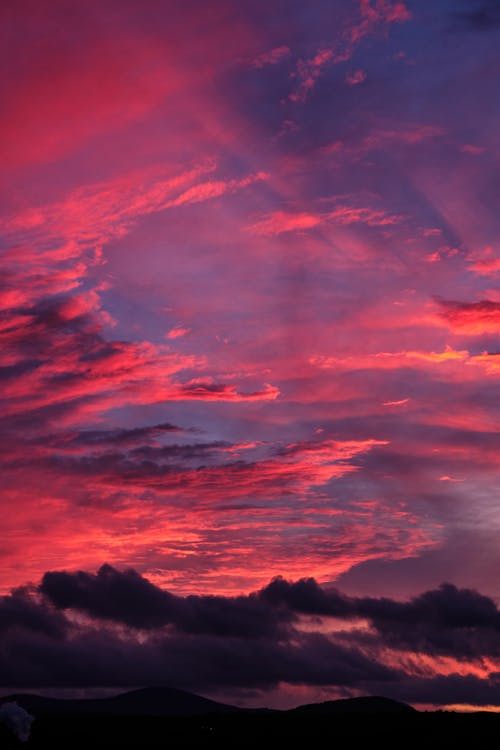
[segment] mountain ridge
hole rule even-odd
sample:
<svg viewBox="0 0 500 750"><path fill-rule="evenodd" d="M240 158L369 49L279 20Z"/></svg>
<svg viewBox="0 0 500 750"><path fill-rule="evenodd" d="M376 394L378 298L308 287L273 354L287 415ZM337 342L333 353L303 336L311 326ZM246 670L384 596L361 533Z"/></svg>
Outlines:
<svg viewBox="0 0 500 750"><path fill-rule="evenodd" d="M51 698L32 693L20 693L0 697L0 703L15 702L30 713L43 715L52 714L127 716L199 716L213 714L258 713L264 712L273 713L337 714L342 713L389 713L416 712L414 708L404 703L380 696L367 696L307 704L283 711L263 708L249 709L219 702L190 692L168 687L150 687L136 689L115 695L101 698Z"/></svg>

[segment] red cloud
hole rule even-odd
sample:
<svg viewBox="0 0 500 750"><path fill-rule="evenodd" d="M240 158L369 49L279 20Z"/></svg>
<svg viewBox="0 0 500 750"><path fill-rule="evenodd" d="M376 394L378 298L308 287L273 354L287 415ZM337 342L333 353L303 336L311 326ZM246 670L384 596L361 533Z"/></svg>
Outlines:
<svg viewBox="0 0 500 750"><path fill-rule="evenodd" d="M278 63L291 54L289 47L282 45L284 46L277 47L267 52L265 52L257 56L252 62L252 67L257 68L262 68L268 65L273 65Z"/></svg>
<svg viewBox="0 0 500 750"><path fill-rule="evenodd" d="M411 14L404 3L400 0L364 0L359 0L360 4L361 15L367 21L372 23L381 22L387 23L400 22L405 22L411 19Z"/></svg>
<svg viewBox="0 0 500 750"><path fill-rule="evenodd" d="M3 282L0 288L0 305L3 310L0 335L3 350L0 360L6 366L14 364L19 369L4 381L5 413L9 415L50 407L65 408L64 420L79 419L127 404L147 404L178 400L254 401L275 399L280 391L267 383L262 389L243 394L234 384L213 382L208 375L196 385L190 375L184 384L175 376L183 370L199 371L206 369L206 358L200 355L180 355L152 342L109 340L105 331L115 323L101 304L101 286L84 290L91 269L99 268L102 246L112 239L123 236L141 216L179 205L203 201L248 185L262 175L227 181L199 182L199 177L215 169L212 161L172 176L159 176L156 170L139 173L109 183L79 188L62 201L18 214L3 220L4 228L12 243L23 242L3 255Z"/></svg>
<svg viewBox="0 0 500 750"><path fill-rule="evenodd" d="M390 2L390 0L359 0L361 16L362 20L357 24L353 26L350 32L350 38L353 43L357 43L372 31L373 27L379 24L386 24L406 22L411 19L411 14L408 10L404 2L397 0Z"/></svg>
<svg viewBox="0 0 500 750"><path fill-rule="evenodd" d="M470 335L478 335L486 333L498 333L500 330L500 302L497 302L485 299L478 302L467 303L465 302L440 300L439 305L441 309L438 317L455 332Z"/></svg>
<svg viewBox="0 0 500 750"><path fill-rule="evenodd" d="M333 47L319 49L314 56L306 60L300 59L297 64L296 72L292 75L297 79L298 84L294 91L288 96L290 100L297 103L303 102L307 99L322 71L323 67L331 63L335 64L345 62L351 58L357 45L380 24L387 25L396 22L403 22L409 20L411 16L404 3L397 1L392 3L387 0L376 0L373 6L370 0L360 0L361 20L353 25L341 34ZM363 79L358 77L363 72L357 71L353 80L347 82L360 83Z"/></svg>
<svg viewBox="0 0 500 750"><path fill-rule="evenodd" d="M335 223L347 225L359 223L371 226L384 226L393 225L401 221L403 217L390 214L384 211L363 207L357 207L346 205L339 205L333 211L315 214L303 212L296 213L281 211L275 211L264 216L248 228L250 232L261 235L274 236L288 232L310 229L322 224Z"/></svg>
<svg viewBox="0 0 500 750"><path fill-rule="evenodd" d="M322 222L321 216L307 213L289 213L282 211L276 211L265 216L254 224L249 227L249 231L258 234L269 236L273 236L292 231L299 231L315 227Z"/></svg>
<svg viewBox="0 0 500 750"><path fill-rule="evenodd" d="M367 74L362 70L358 70L348 73L346 76L346 82L352 86L357 85L364 82L367 78Z"/></svg>
<svg viewBox="0 0 500 750"><path fill-rule="evenodd" d="M174 339L183 337L190 333L191 330L192 329L180 326L176 326L168 331L166 335L167 339Z"/></svg>
<svg viewBox="0 0 500 750"><path fill-rule="evenodd" d="M500 258L496 257L492 248L488 247L482 252L477 254L473 254L471 258L471 262L468 269L470 270L478 275L484 276L495 275L500 271Z"/></svg>

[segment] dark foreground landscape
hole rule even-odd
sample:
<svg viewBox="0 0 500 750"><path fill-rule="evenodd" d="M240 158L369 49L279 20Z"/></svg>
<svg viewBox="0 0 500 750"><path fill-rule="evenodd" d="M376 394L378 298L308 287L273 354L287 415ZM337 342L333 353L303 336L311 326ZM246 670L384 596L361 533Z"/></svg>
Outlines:
<svg viewBox="0 0 500 750"><path fill-rule="evenodd" d="M29 739L23 743L4 722L0 724L0 750L13 750L17 748L45 748L54 750L132 747L138 748L237 748L243 746L282 747L284 743L299 742L304 747L367 747L379 741L383 747L395 748L426 743L427 747L450 746L455 742L472 743L479 748L497 743L500 729L500 715L488 713L419 712L404 704L378 697L355 699L303 706L289 711L243 710L179 691L155 688L133 691L113 698L90 700L55 700L33 695L16 695L0 698L0 704L15 702L35 717Z"/></svg>

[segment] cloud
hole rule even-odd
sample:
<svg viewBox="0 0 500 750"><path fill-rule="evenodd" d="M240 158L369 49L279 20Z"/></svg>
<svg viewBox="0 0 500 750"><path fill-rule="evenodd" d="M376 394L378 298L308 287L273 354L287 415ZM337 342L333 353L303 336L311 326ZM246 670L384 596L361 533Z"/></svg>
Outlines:
<svg viewBox="0 0 500 750"><path fill-rule="evenodd" d="M482 147L471 144L465 144L459 148L460 152L476 156L480 155L484 153L486 149Z"/></svg>
<svg viewBox="0 0 500 750"><path fill-rule="evenodd" d="M279 397L280 392L277 387L266 383L262 390L246 393L237 392L235 385L218 384L197 379L181 386L176 394L172 393L172 398L181 400L191 398L209 400L238 401L247 401L274 400Z"/></svg>
<svg viewBox="0 0 500 750"><path fill-rule="evenodd" d="M169 208L188 204L193 204L216 198L228 192L230 193L240 188L246 187L254 182L264 180L269 177L263 172L246 177L241 180L221 181L216 181L200 183L188 189L172 200L165 202L165 208Z"/></svg>
<svg viewBox="0 0 500 750"><path fill-rule="evenodd" d="M351 86L358 85L362 83L366 80L367 76L366 72L362 70L356 70L346 74L346 83Z"/></svg>
<svg viewBox="0 0 500 750"><path fill-rule="evenodd" d="M261 218L254 224L248 227L250 232L257 234L267 236L275 236L286 232L295 231L300 231L318 226L323 220L320 215L309 214L304 212L300 213L292 213L281 211L276 211Z"/></svg>
<svg viewBox="0 0 500 750"><path fill-rule="evenodd" d="M403 368L431 368L441 365L450 365L470 361L470 353L466 350L454 350L451 346L446 346L443 352L422 351L378 352L371 354L362 354L345 358L339 357L330 357L326 355L313 355L310 359L311 365L329 370L351 370L376 369L389 370Z"/></svg>
<svg viewBox="0 0 500 750"><path fill-rule="evenodd" d="M21 212L3 220L3 228L14 246L2 256L3 279L0 288L0 305L3 310L0 331L4 384L3 398L9 402L5 415L64 406L79 419L82 412L99 414L126 403L156 403L172 400L211 399L236 401L276 398L279 390L273 385L242 395L234 384L209 382L209 377L195 385L192 376L185 383L175 382L173 375L184 370L204 370L206 357L176 354L168 347L146 341L113 340L108 333L115 323L102 303L103 288L97 285L89 288L89 277L102 264L102 247L112 240L125 235L140 217L176 206L200 202L246 186L263 176L248 176L239 180L200 182L199 177L214 169L213 163L207 162L176 175L158 178L157 170L145 170L113 182L77 188L60 202Z"/></svg>
<svg viewBox="0 0 500 750"><path fill-rule="evenodd" d="M59 612L49 608L22 589L17 589L7 595L0 597L0 632L4 633L10 630L30 631L42 634L51 638L63 638L68 624L66 618Z"/></svg>
<svg viewBox="0 0 500 750"><path fill-rule="evenodd" d="M397 0L393 2L386 0L359 0L359 18L351 22L338 37L335 44L330 47L324 47L317 50L314 56L306 59L298 59L296 70L292 75L297 81L297 85L288 98L295 103L303 103L308 98L315 86L324 68L331 64L343 63L351 59L358 44L368 35L374 32L380 26L389 26L393 23L400 23L410 20L411 15L404 3ZM354 82L360 83L361 79Z"/></svg>
<svg viewBox="0 0 500 750"><path fill-rule="evenodd" d="M288 96L291 101L296 103L305 101L312 90L321 73L322 68L331 61L337 62L344 58L342 54L339 56L335 54L333 49L319 49L313 57L305 60L299 60L297 64L297 69L295 75L298 81L297 88Z"/></svg>
<svg viewBox="0 0 500 750"><path fill-rule="evenodd" d="M174 339L186 336L192 329L180 326L175 326L174 328L170 329L166 335L167 339Z"/></svg>
<svg viewBox="0 0 500 750"><path fill-rule="evenodd" d="M500 655L500 613L493 600L470 589L460 589L451 584L444 584L404 602L386 598L350 597L333 588L322 587L312 578L291 582L278 577L258 592L239 597L208 596L175 596L155 586L133 570L120 572L106 564L95 575L84 573L51 572L44 575L39 591L57 608L80 610L95 618L115 621L137 628L154 629L170 623L181 632L243 637L279 637L283 627L297 624L297 615L319 616L353 621L368 620L376 632L376 636L360 631L360 643L371 637L378 645L437 656L445 655L457 658Z"/></svg>
<svg viewBox="0 0 500 750"><path fill-rule="evenodd" d="M487 247L480 253L471 254L470 261L469 270L480 276L495 276L500 270L500 258L495 256L493 248Z"/></svg>
<svg viewBox="0 0 500 750"><path fill-rule="evenodd" d="M319 213L275 211L265 215L256 222L248 227L249 231L254 234L272 237L289 232L299 232L330 223L343 225L362 224L372 227L380 227L393 225L399 223L403 217L389 214L383 210L345 205L339 205L331 211Z"/></svg>
<svg viewBox="0 0 500 750"><path fill-rule="evenodd" d="M342 442L329 440L316 440L285 446L268 446L265 457L249 457L246 461L233 456L229 450L230 444L220 442L188 444L124 446L121 451L119 441L114 447L114 451L104 449L99 453L95 451L73 455L63 448L59 454L55 451L47 458L42 458L41 465L49 467L60 475L88 477L104 487L148 487L157 491L164 497L176 497L180 502L185 495L197 497L205 509L223 499L246 498L277 498L295 492L314 494L314 488L356 470L355 457L387 443L375 440Z"/></svg>
<svg viewBox="0 0 500 750"><path fill-rule="evenodd" d="M276 47L269 51L262 53L252 60L251 66L255 68L262 68L268 65L273 65L277 64L286 58L292 53L288 46L282 45L283 46Z"/></svg>
<svg viewBox="0 0 500 750"><path fill-rule="evenodd" d="M437 589L426 592L406 602L401 602L385 598L357 597L346 597L334 590L321 589L313 579L290 583L282 579L275 579L260 595L275 605L282 604L299 613L346 618L367 618L376 632L376 636L366 636L381 647L388 647L436 656L448 656L456 658L480 658L484 656L500 657L500 613L493 600L470 589L460 589L450 584L443 584ZM361 633L361 643L365 638Z"/></svg>
<svg viewBox="0 0 500 750"><path fill-rule="evenodd" d="M205 636L160 636L141 643L134 639L119 638L104 631L78 635L56 645L43 639L12 634L6 642L7 651L0 655L0 680L13 687L20 685L41 686L88 686L169 685L192 690L207 690L225 687L264 688L276 687L279 683L322 685L336 684L354 687L360 680L367 684L391 679L393 671L376 663L354 650L335 644L320 634L303 634L290 643L261 640L246 640ZM30 661L22 660L22 653L30 655Z"/></svg>
<svg viewBox="0 0 500 750"><path fill-rule="evenodd" d="M96 570L103 559L120 569L132 566L171 591L218 595L258 589L281 569L294 579L307 574L325 582L363 561L406 559L438 546L451 528L473 535L478 525L493 526L498 466L496 381L500 370L493 310L451 310L431 302L431 293L466 304L495 303L496 216L493 161L476 153L495 155L490 34L461 34L462 55L451 65L442 36L453 11L494 10L485 3L434 3L425 17L400 1L283 3L197 3L193 14L183 4L121 3L118 16L108 5L90 2L74 13L67 2L32 4L5 7L5 119L0 126L10 169L1 229L5 240L0 262L0 468L4 506L0 587L38 578L48 569ZM458 565L452 570L441 555L436 566L455 582L470 574ZM345 77L366 70L368 83L349 90ZM468 334L473 316L488 338L481 341ZM399 595L410 590L399 578ZM489 257L474 249L495 248Z"/></svg>
<svg viewBox="0 0 500 750"><path fill-rule="evenodd" d="M500 26L500 10L496 0L472 0L471 5L477 6L468 10L460 11L454 11L453 17L459 21L461 26L472 31L483 32L493 31Z"/></svg>
<svg viewBox="0 0 500 750"><path fill-rule="evenodd" d="M346 617L352 616L352 609L348 599L335 590L328 591L320 587L313 578L302 579L294 583L288 581L281 577L277 577L258 593L260 598L274 607L280 607L284 605L292 611L310 615L318 615Z"/></svg>
<svg viewBox="0 0 500 750"><path fill-rule="evenodd" d="M282 623L290 622L291 614L274 612L255 595L234 597L192 595L187 597L176 596L155 586L132 569L121 572L108 565L103 565L95 575L79 572L74 574L63 572L45 573L39 590L59 609L74 609L83 611L95 618L120 622L132 627L150 630L173 624L179 632L195 634L206 634L224 637L279 637Z"/></svg>
<svg viewBox="0 0 500 750"><path fill-rule="evenodd" d="M441 320L455 332L467 335L479 335L487 333L497 333L500 329L500 302L484 299L477 302L466 302L447 300L438 300L438 304L441 309L439 316Z"/></svg>
<svg viewBox="0 0 500 750"><path fill-rule="evenodd" d="M308 578L292 582L278 576L257 592L238 596L176 595L155 585L132 569L120 571L106 564L97 573L56 571L46 572L40 585L18 590L0 599L0 610L13 598L44 612L44 616L27 620L22 607L4 626L0 656L0 683L12 686L116 686L165 684L195 690L254 688L266 690L282 684L339 687L355 691L384 693L398 699L437 704L456 703L494 703L498 684L496 665L500 657L500 613L493 600L475 591L445 584L404 601L389 598L353 597ZM45 628L43 620L58 621L58 628Z"/></svg>
<svg viewBox="0 0 500 750"><path fill-rule="evenodd" d="M405 22L411 19L411 14L405 4L405 3L399 0L359 0L361 14L364 20L372 22L378 21L382 21L386 23L401 22Z"/></svg>
<svg viewBox="0 0 500 750"><path fill-rule="evenodd" d="M91 448L114 446L134 446L155 445L162 436L184 432L184 428L168 423L163 423L144 427L116 429L90 430L62 432L44 436L46 443L62 452L76 452Z"/></svg>

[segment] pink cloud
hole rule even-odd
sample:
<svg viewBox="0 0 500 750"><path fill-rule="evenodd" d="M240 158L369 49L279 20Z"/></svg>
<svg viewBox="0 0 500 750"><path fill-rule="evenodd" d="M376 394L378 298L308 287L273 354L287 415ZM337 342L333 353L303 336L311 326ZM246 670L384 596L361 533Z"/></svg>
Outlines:
<svg viewBox="0 0 500 750"><path fill-rule="evenodd" d="M282 45L284 46L277 47L267 52L265 52L257 56L252 62L252 67L258 68L262 68L268 65L274 65L280 62L284 59L290 56L291 52L288 46Z"/></svg>
<svg viewBox="0 0 500 750"><path fill-rule="evenodd" d="M206 182L198 184L188 189L172 200L166 202L165 208L173 207L188 204L197 203L216 198L228 192L233 192L238 189L246 187L254 182L267 179L267 175L262 172L239 180Z"/></svg>
<svg viewBox="0 0 500 750"><path fill-rule="evenodd" d="M393 401L387 401L382 403L383 406L390 407L399 406L403 406L409 403L410 399L408 398L404 398L404 399Z"/></svg>
<svg viewBox="0 0 500 750"><path fill-rule="evenodd" d="M297 64L297 69L294 75L298 81L298 85L294 91L289 95L289 99L294 102L304 102L314 87L317 80L321 74L321 70L328 62L336 60L332 49L321 49L311 58L307 60L299 60Z"/></svg>
<svg viewBox="0 0 500 750"><path fill-rule="evenodd" d="M350 32L350 36L353 43L356 43L363 39L376 25L381 24L388 25L395 22L400 23L411 20L411 14L404 3L397 0L390 2L390 0L359 0L361 19L359 23L353 26Z"/></svg>
<svg viewBox="0 0 500 750"><path fill-rule="evenodd" d="M485 333L498 333L500 330L500 302L485 299L477 302L440 301L439 305L441 309L438 315L440 320L454 331L458 333L462 333L466 335L479 335Z"/></svg>
<svg viewBox="0 0 500 750"><path fill-rule="evenodd" d="M355 70L357 71L350 72L346 74L346 83L351 86L357 85L362 83L366 80L367 76L366 72L362 70Z"/></svg>
<svg viewBox="0 0 500 750"><path fill-rule="evenodd" d="M292 231L299 231L312 228L318 225L322 222L321 216L307 213L292 213L281 211L276 211L265 216L254 224L249 227L249 231L256 234L260 234L268 236L273 236Z"/></svg>
<svg viewBox="0 0 500 750"><path fill-rule="evenodd" d="M469 359L469 352L465 350L457 351L447 346L444 351L440 352L412 351L384 352L346 357L331 357L323 355L315 355L310 358L310 363L323 369L346 369L350 370L361 369L398 369L402 367L426 367L430 365L464 362Z"/></svg>
<svg viewBox="0 0 500 750"><path fill-rule="evenodd" d="M429 141L437 140L446 135L445 129L438 126L419 123L394 123L389 126L385 125L381 127L372 127L367 135L361 137L347 138L343 141L336 140L320 149L322 153L330 156L340 163L359 162L370 156L371 152L397 148L409 148L416 147ZM442 229L436 228L433 230L424 230L424 236L432 236L432 232L441 233Z"/></svg>
<svg viewBox="0 0 500 750"><path fill-rule="evenodd" d="M469 269L479 275L494 275L500 271L500 258L492 257L494 258L490 258L476 261L469 266Z"/></svg>
<svg viewBox="0 0 500 750"><path fill-rule="evenodd" d="M385 211L362 207L357 207L346 205L339 205L331 211L322 213L316 213L276 211L266 215L247 228L254 234L269 236L276 236L287 232L302 231L313 228L321 224L334 223L349 225L359 223L375 227L394 225L400 222L403 217L389 214Z"/></svg>
<svg viewBox="0 0 500 750"><path fill-rule="evenodd" d="M332 211L325 215L328 220L344 224L363 223L372 226L383 226L392 225L400 222L403 217L388 213L382 210L376 210L369 208L359 207L346 206L339 206Z"/></svg>
<svg viewBox="0 0 500 750"><path fill-rule="evenodd" d="M315 55L308 59L298 61L296 71L293 75L297 80L298 84L294 91L289 95L289 99L297 104L305 101L314 87L325 65L345 62L351 58L355 48L366 36L374 31L378 25L389 25L395 22L403 22L410 19L411 15L403 2L396 2L392 3L387 0L375 0L375 4L371 5L371 0L360 0L360 8L361 20L354 23L340 34L333 47L319 49ZM361 83L364 79L359 76L364 75L361 70L353 74L357 78L350 84Z"/></svg>
<svg viewBox="0 0 500 750"><path fill-rule="evenodd" d="M500 269L500 258L495 256L493 248L487 247L482 252L470 254L470 264L467 268L478 275L483 276L495 275Z"/></svg>
<svg viewBox="0 0 500 750"><path fill-rule="evenodd" d="M364 140L362 146L366 149L378 148L393 143L400 143L406 145L413 145L421 143L426 140L440 137L445 134L445 130L437 126L421 124L401 126L400 128L376 129Z"/></svg>
<svg viewBox="0 0 500 750"><path fill-rule="evenodd" d="M395 513L375 500L369 507L347 510L332 508L320 491L327 483L359 470L357 459L375 448L383 449L387 441L372 440L354 441L319 440L265 446L266 457L242 460L236 451L252 451L260 446L234 444L221 463L214 463L221 451L200 444L200 460L190 468L189 455L196 456L197 445L173 445L170 451L159 438L148 446L138 437L137 446L110 442L108 450L97 451L97 444L86 453L64 452L64 435L60 435L60 442L30 456L30 473L26 473L22 497L11 485L12 476L5 477L4 489L16 508L6 524L12 543L0 580L0 586L14 574L11 566L19 565L18 575L33 579L52 555L64 556L68 567L92 566L104 558L125 565L146 555L150 567L158 560L157 576L165 580L177 569L177 587L196 575L200 590L212 582L219 591L231 589L232 582L241 588L267 577L287 562L291 570L317 574L326 580L354 563L374 556L410 554L430 542L422 535L412 514L401 507ZM30 560L20 561L25 537L16 530L34 526L39 530L30 549ZM384 536L374 540L371 525L376 518L383 522ZM38 503L34 510L28 498L37 493ZM71 518L71 534L68 534L68 512Z"/></svg>
<svg viewBox="0 0 500 750"><path fill-rule="evenodd" d="M166 335L167 339L174 339L178 338L183 337L190 333L191 330L192 329L180 326L176 326L168 331Z"/></svg>
<svg viewBox="0 0 500 750"><path fill-rule="evenodd" d="M468 144L460 146L459 150L463 153L474 155L479 155L483 154L486 150L485 148L476 145Z"/></svg>

